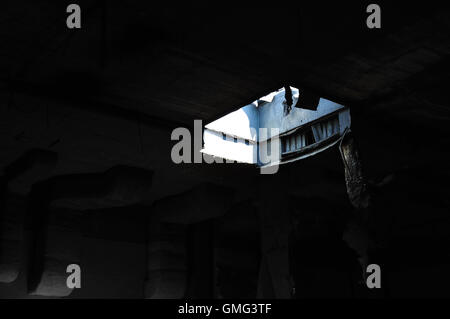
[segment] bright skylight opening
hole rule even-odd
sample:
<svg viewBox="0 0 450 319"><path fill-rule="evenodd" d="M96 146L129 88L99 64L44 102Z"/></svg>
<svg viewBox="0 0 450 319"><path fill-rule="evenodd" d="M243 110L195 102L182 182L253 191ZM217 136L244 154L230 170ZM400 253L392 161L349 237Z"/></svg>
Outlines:
<svg viewBox="0 0 450 319"><path fill-rule="evenodd" d="M260 152L274 153L277 157L270 159L278 163L287 162L300 159L317 153L334 145L350 126L350 111L342 105L319 97L311 109L296 107L298 102L303 96L296 87L290 87L292 96L287 96L284 88L272 92L245 106L206 125L204 129L204 144L203 153L229 160L263 166L267 164ZM291 105L286 101L291 100Z"/></svg>

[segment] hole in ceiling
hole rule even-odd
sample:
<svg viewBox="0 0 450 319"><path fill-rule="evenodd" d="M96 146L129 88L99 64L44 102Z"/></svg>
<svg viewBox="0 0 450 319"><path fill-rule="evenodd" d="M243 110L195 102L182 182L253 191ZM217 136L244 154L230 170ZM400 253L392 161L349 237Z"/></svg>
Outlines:
<svg viewBox="0 0 450 319"><path fill-rule="evenodd" d="M293 86L272 92L241 108L205 125L203 133L204 146L202 152L212 156L234 161L262 166L285 163L305 158L316 154L336 144L350 127L351 121L349 108L321 97L316 98L307 92L303 92Z"/></svg>

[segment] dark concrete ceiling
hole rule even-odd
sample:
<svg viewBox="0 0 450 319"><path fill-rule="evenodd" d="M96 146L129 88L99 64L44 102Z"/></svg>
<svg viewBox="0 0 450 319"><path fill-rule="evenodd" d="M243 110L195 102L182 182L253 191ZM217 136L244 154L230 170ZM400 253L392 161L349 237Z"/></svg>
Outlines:
<svg viewBox="0 0 450 319"><path fill-rule="evenodd" d="M190 124L194 118L211 119L243 105L287 83L295 86L314 90L324 96L354 107L375 107L388 115L399 116L412 121L448 120L450 113L445 100L435 95L437 88L448 80L450 22L447 8L382 4L382 30L370 30L365 25L367 3L354 4L309 2L295 5L259 6L158 3L135 1L87 1L78 1L82 9L82 30L69 30L65 25L67 1L25 1L26 7L11 1L1 13L0 25L2 41L0 67L4 87L27 91L36 94L76 99L80 97L98 107L104 103L103 111L126 110L132 115L171 122Z"/></svg>

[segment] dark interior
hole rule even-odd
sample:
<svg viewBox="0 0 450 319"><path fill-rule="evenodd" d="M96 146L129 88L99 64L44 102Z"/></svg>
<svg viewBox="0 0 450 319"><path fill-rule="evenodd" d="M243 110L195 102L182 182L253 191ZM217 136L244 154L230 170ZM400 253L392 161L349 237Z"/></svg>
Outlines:
<svg viewBox="0 0 450 319"><path fill-rule="evenodd" d="M450 107L447 87L450 80L450 11L444 6L382 3L382 29L366 28L368 0L359 3L307 1L272 5L219 2L189 3L138 1L80 0L82 29L67 29L66 22L68 1L6 1L0 11L0 194L1 223L0 242L0 298L371 298L450 297L450 217L449 154ZM287 84L351 108L352 131L371 198L365 223L367 232L362 237L351 231L353 218L360 213L348 199L344 166L337 146L312 157L281 166L275 175L261 175L255 166L244 164L173 163L171 132L180 126L194 132L194 120L202 120L204 125ZM367 289L357 247L369 240L371 261L381 266L382 289ZM68 292L65 286L66 264L79 264L82 271L82 287Z"/></svg>

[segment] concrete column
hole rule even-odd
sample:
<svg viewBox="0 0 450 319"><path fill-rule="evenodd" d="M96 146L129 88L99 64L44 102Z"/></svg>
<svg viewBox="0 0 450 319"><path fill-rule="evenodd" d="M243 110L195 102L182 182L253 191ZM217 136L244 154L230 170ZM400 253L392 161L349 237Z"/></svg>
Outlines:
<svg viewBox="0 0 450 319"><path fill-rule="evenodd" d="M150 226L148 248L149 252L148 259L148 273L145 285L145 298L169 298L173 299L182 298L187 294L188 282L192 282L187 273L187 259L194 256L187 256L187 237L188 226L201 223L222 216L229 208L233 200L233 192L226 188L210 184L201 184L186 192L169 197L156 202L152 208L152 216L150 220ZM203 252L195 252L197 256ZM170 233L171 228L176 233ZM202 250L200 246L195 248Z"/></svg>
<svg viewBox="0 0 450 319"><path fill-rule="evenodd" d="M260 195L259 204L259 211L261 227L261 246L262 256L259 275L258 298L276 298L287 299L291 298L293 285L292 279L289 269L289 254L288 245L289 235L292 229L292 226L289 213L288 198L278 190L274 190L268 193L265 192Z"/></svg>
<svg viewBox="0 0 450 319"><path fill-rule="evenodd" d="M215 260L214 256L215 236L215 225L214 220L207 220L189 226L188 241L188 288L186 298L193 299L206 299L214 297L215 287Z"/></svg>
<svg viewBox="0 0 450 319"><path fill-rule="evenodd" d="M156 218L152 218L149 223L149 227L147 249L147 277L144 290L145 298L156 299L178 299L183 298L186 292L187 282L187 253L186 248L187 230L187 226L182 224L168 223L162 222Z"/></svg>
<svg viewBox="0 0 450 319"><path fill-rule="evenodd" d="M214 249L215 254L216 284L216 291L215 296L218 298L256 298L258 282L258 274L261 257L261 241L259 220L256 209L250 200L235 204L225 215L216 221L216 243Z"/></svg>
<svg viewBox="0 0 450 319"><path fill-rule="evenodd" d="M351 207L346 204L345 197L339 201L330 201L325 197L292 197L291 211L294 227L290 240L290 261L291 271L295 284L295 298L350 298L354 296L354 282L353 277L355 273L359 274L357 256L342 239L342 235Z"/></svg>
<svg viewBox="0 0 450 319"><path fill-rule="evenodd" d="M0 230L1 235L0 240L0 283L10 283L16 280L18 276L21 262L22 244L22 221L25 209L18 203L7 200L4 206L5 211L2 217L2 221L0 224L1 229Z"/></svg>
<svg viewBox="0 0 450 319"><path fill-rule="evenodd" d="M28 174L30 180L35 181L37 176L45 175L56 165L57 159L56 153L44 150L35 149L26 152L3 169L2 175L0 175L0 282L6 283L10 283L16 280L19 274L21 260L23 232L22 226L25 213L25 207L16 201L12 200L12 195L8 193L8 185L16 178L24 174Z"/></svg>
<svg viewBox="0 0 450 319"><path fill-rule="evenodd" d="M40 226L39 232L35 238L39 238L38 243L34 250L35 254L31 256L28 262L28 289L30 294L44 296L55 296L60 297L72 294L72 289L68 288L66 282L69 273L66 272L68 265L73 264L81 265L82 226L81 228L82 216L79 212L70 212L63 209L59 209L49 212L44 224Z"/></svg>

